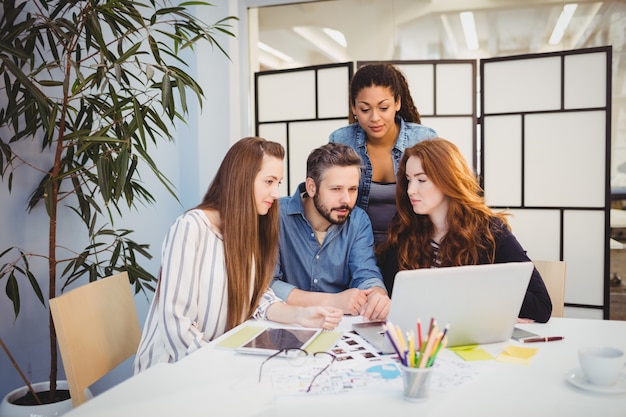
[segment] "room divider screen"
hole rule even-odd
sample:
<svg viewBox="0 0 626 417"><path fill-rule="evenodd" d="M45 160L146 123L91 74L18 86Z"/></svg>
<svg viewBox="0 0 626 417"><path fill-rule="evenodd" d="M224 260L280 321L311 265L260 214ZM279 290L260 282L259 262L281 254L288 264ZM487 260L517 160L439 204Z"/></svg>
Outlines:
<svg viewBox="0 0 626 417"><path fill-rule="evenodd" d="M434 128L439 135L456 143L481 179L487 204L495 209L508 211L514 232L532 259L563 260L567 261L566 316L609 318L609 216L611 47L475 60L386 61L398 66L406 76L424 125ZM306 158L311 150L327 142L330 132L348 123L348 84L355 69L373 60L255 73L255 117L256 134L282 143L287 148L287 170L281 193L290 195L305 178ZM484 111L478 117L477 102ZM476 65L480 64L480 77L477 76ZM480 78L480 93L476 90Z"/></svg>
<svg viewBox="0 0 626 417"><path fill-rule="evenodd" d="M513 231L532 259L565 260L567 267L565 302L565 316L609 317L609 266L611 111L611 46L559 52L484 59L480 64L482 122L481 146L483 150L483 176L486 203L491 207L506 209L510 212Z"/></svg>

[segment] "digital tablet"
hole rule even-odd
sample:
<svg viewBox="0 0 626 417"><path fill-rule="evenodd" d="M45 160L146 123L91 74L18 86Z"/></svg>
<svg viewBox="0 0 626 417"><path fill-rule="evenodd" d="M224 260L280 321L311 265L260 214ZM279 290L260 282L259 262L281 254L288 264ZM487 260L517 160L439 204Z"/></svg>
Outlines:
<svg viewBox="0 0 626 417"><path fill-rule="evenodd" d="M322 329L296 328L267 328L243 345L235 349L237 352L264 355L270 355L282 349L293 348L305 349L319 333Z"/></svg>

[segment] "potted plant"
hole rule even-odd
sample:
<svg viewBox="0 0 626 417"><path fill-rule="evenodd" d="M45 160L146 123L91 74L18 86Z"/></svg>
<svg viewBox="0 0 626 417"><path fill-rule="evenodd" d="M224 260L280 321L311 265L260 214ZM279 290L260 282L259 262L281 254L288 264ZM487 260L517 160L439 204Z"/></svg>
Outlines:
<svg viewBox="0 0 626 417"><path fill-rule="evenodd" d="M190 8L212 6L206 2L192 1L174 5L168 0L139 2L124 0L3 0L0 22L0 174L10 193L17 177L26 169L36 171L40 178L32 184L31 195L26 207L29 213L47 211L47 252L40 253L21 247L0 248L0 278L17 318L24 290L34 294L42 304L79 279L93 280L126 270L136 293L154 290L155 277L141 266L141 259L151 258L147 245L134 242L131 229L114 229L113 222L128 209L155 202L152 193L142 185L138 172L151 171L175 198L175 190L150 156L149 146L172 140L175 124L187 114L187 92L191 91L201 106L204 94L198 83L181 68L187 66L178 53L202 41L210 43L226 54L214 37L219 33L234 37L230 30L233 15L209 25L195 17ZM53 323L48 311L50 346L50 396L41 402L54 402L57 376L57 344ZM77 237L87 244L76 248L58 240L58 223L76 221L83 236ZM44 296L33 265L38 258L46 260L48 295ZM21 153L25 142L36 143L42 154L32 159L33 152Z"/></svg>

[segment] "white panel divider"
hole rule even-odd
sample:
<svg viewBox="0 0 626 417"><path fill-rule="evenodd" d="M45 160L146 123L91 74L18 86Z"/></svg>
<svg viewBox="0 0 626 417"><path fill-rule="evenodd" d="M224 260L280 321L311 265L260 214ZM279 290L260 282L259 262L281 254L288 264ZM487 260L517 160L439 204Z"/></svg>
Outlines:
<svg viewBox="0 0 626 417"><path fill-rule="evenodd" d="M513 214L510 220L514 232L532 259L563 260L567 261L566 314L608 318L608 224L609 202L608 189L610 129L606 124L610 119L610 46L581 50L493 58L480 61L480 79L476 74L476 61L386 61L399 67L406 76L423 124L434 128L439 135L456 143L482 179L487 204L497 209L505 209ZM292 193L296 185L304 180L306 158L311 150L325 143L333 130L347 124L348 88L353 69L351 63L256 73L257 82L256 101L257 129L265 138L283 141L288 151L288 194ZM477 117L477 80L480 80L480 106L485 112ZM356 62L356 67L373 61Z"/></svg>

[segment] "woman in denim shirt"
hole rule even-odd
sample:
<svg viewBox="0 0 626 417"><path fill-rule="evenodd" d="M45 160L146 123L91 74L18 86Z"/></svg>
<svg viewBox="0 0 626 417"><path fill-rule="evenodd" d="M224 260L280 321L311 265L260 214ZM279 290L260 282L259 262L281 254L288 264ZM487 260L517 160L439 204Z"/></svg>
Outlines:
<svg viewBox="0 0 626 417"><path fill-rule="evenodd" d="M438 137L434 130L420 124L420 116L411 96L406 78L395 66L385 63L376 63L362 66L353 76L350 87L349 125L331 133L329 141L345 144L355 149L363 161L357 205L367 212L371 220L376 245L385 240L388 225L395 214L395 182L399 162L405 149L423 140Z"/></svg>

